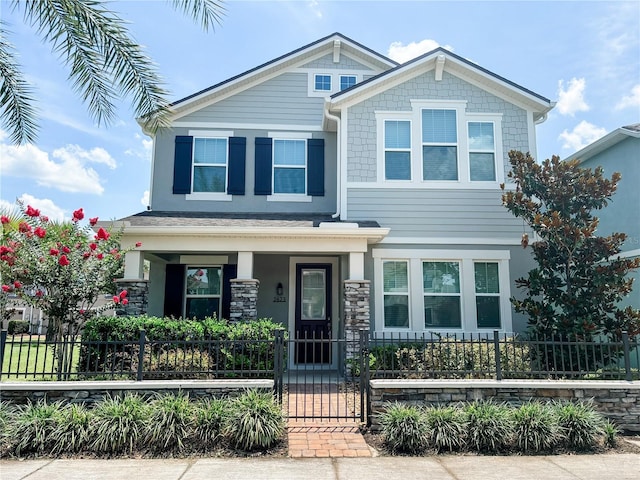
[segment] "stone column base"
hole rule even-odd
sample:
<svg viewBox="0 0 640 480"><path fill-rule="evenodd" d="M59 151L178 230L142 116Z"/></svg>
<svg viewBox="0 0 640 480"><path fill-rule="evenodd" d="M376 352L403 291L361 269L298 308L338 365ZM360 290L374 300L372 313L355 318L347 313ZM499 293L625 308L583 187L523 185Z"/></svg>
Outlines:
<svg viewBox="0 0 640 480"><path fill-rule="evenodd" d="M256 279L230 279L231 292L230 313L229 321L245 321L257 319L257 301L260 281Z"/></svg>
<svg viewBox="0 0 640 480"><path fill-rule="evenodd" d="M344 280L344 318L346 346L346 359L348 360L357 357L358 349L358 343L360 336L360 330L370 330L370 280Z"/></svg>
<svg viewBox="0 0 640 480"><path fill-rule="evenodd" d="M118 304L115 309L116 316L136 316L146 314L148 309L148 299L149 281L145 279L116 279L117 290L117 294L123 290L127 290L128 305Z"/></svg>

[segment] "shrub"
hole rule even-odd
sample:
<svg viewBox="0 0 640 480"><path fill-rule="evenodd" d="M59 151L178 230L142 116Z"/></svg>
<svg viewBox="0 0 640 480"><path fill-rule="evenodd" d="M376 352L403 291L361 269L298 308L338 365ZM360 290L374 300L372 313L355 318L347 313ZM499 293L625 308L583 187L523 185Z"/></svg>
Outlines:
<svg viewBox="0 0 640 480"><path fill-rule="evenodd" d="M14 406L8 402L0 401L0 456L3 456L4 452L8 449L12 437L11 434L11 428L16 414Z"/></svg>
<svg viewBox="0 0 640 480"><path fill-rule="evenodd" d="M560 433L555 410L550 405L537 402L529 402L512 411L512 417L514 430L515 444L521 451L528 452L537 452L551 449L558 441L560 437Z"/></svg>
<svg viewBox="0 0 640 480"><path fill-rule="evenodd" d="M194 407L195 412L194 419L194 424L195 438L202 449L213 447L222 434L225 425L229 416L230 403L226 400L216 399L206 399L197 403Z"/></svg>
<svg viewBox="0 0 640 480"><path fill-rule="evenodd" d="M604 445L609 448L615 447L617 442L617 437L620 432L620 428L609 420L605 420L603 425Z"/></svg>
<svg viewBox="0 0 640 480"><path fill-rule="evenodd" d="M140 445L140 441L143 437L145 429L149 416L149 407L142 398L136 395L127 394L123 397L107 397L94 408L94 419L90 429L90 435L93 440L89 448L97 452L111 454L122 453L130 453Z"/></svg>
<svg viewBox="0 0 640 480"><path fill-rule="evenodd" d="M89 432L92 416L89 410L84 406L80 404L67 404L60 409L60 415L56 420L55 425L51 431L52 453L57 454L68 452L76 453L87 448L90 439Z"/></svg>
<svg viewBox="0 0 640 480"><path fill-rule="evenodd" d="M55 403L50 404L45 401L40 401L36 403L29 402L25 405L17 407L16 418L12 423L11 432L15 454L19 456L25 453L47 453L53 448L52 439L52 433L61 415L61 404Z"/></svg>
<svg viewBox="0 0 640 480"><path fill-rule="evenodd" d="M182 394L169 394L157 397L150 405L150 413L146 430L146 438L147 444L153 451L162 452L176 448L179 451L183 450L185 445L184 440L191 436L193 421L192 417L193 409L188 397Z"/></svg>
<svg viewBox="0 0 640 480"><path fill-rule="evenodd" d="M561 433L562 441L567 447L575 449L582 449L594 447L602 437L604 430L603 431L605 421L601 415L595 411L592 405L583 403L575 403L565 402L555 404L555 413Z"/></svg>
<svg viewBox="0 0 640 480"><path fill-rule="evenodd" d="M488 401L478 401L469 404L464 407L464 412L467 424L467 436L466 441L468 446L478 451L489 451L493 452L503 450L509 447L513 431L509 408L506 404L498 404Z"/></svg>
<svg viewBox="0 0 640 480"><path fill-rule="evenodd" d="M428 447L428 427L425 416L421 410L414 406L408 406L398 403L388 405L384 412L380 417L380 422L385 442L392 451L398 451L412 453L417 453L422 451Z"/></svg>
<svg viewBox="0 0 640 480"><path fill-rule="evenodd" d="M30 325L28 321L16 320L10 320L8 323L8 328L7 330L9 335L17 335L22 334L29 333L30 329Z"/></svg>
<svg viewBox="0 0 640 480"><path fill-rule="evenodd" d="M226 432L232 444L236 447L244 450L265 449L272 446L279 441L285 430L285 422L282 410L270 393L261 393L254 390L250 390L241 395L233 402L227 427Z"/></svg>
<svg viewBox="0 0 640 480"><path fill-rule="evenodd" d="M439 451L446 449L450 451L464 447L465 441L466 420L461 409L451 406L444 406L440 407L430 407L425 411L428 428L429 442Z"/></svg>

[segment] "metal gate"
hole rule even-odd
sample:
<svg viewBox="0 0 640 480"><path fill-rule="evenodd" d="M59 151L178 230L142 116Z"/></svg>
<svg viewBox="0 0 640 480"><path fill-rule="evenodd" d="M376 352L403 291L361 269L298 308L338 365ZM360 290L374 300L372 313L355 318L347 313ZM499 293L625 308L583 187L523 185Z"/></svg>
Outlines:
<svg viewBox="0 0 640 480"><path fill-rule="evenodd" d="M354 339L341 339L317 337L285 338L283 332L278 332L276 337L275 360L275 392L290 420L305 421L357 422L368 423L369 392L368 330L363 330L356 333Z"/></svg>

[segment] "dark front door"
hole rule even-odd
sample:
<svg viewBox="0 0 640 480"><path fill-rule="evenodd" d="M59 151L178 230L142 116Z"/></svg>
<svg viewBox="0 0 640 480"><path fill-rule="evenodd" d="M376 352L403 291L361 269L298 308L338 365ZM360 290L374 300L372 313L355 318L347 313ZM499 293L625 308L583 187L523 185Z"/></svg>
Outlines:
<svg viewBox="0 0 640 480"><path fill-rule="evenodd" d="M297 264L296 269L296 294L295 317L296 363L327 364L331 363L331 350L330 346L331 330L331 264Z"/></svg>

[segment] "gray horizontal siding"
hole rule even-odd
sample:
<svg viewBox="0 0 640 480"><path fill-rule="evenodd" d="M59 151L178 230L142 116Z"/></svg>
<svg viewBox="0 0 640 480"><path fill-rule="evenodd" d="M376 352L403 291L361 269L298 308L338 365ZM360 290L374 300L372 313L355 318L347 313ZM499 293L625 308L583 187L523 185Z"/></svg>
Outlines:
<svg viewBox="0 0 640 480"><path fill-rule="evenodd" d="M333 63L333 54L328 54L302 66L302 68L336 69L363 70L371 70L371 68L364 65L350 57L341 54L339 63Z"/></svg>
<svg viewBox="0 0 640 480"><path fill-rule="evenodd" d="M307 73L285 73L207 107L181 118L179 122L204 122L286 124L295 125L321 125L322 121L324 99L317 97L308 97Z"/></svg>
<svg viewBox="0 0 640 480"><path fill-rule="evenodd" d="M349 188L347 195L348 219L359 220L377 220L380 225L391 229L389 236L406 237L443 237L517 239L522 235L522 222L511 215L501 204L501 192L493 190L474 190L458 189L454 190L414 189L363 189Z"/></svg>

